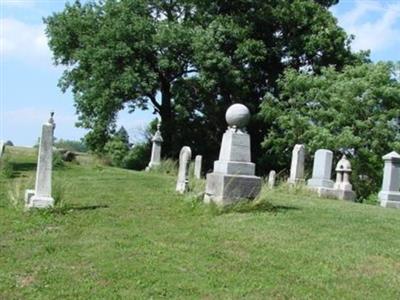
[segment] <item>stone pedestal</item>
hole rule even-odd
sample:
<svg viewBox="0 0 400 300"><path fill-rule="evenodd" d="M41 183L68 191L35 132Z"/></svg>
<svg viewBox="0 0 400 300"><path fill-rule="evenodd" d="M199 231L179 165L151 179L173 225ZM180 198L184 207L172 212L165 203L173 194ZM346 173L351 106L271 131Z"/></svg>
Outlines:
<svg viewBox="0 0 400 300"><path fill-rule="evenodd" d="M161 135L160 128L161 125L160 122L157 125L157 130L152 139L152 149L150 162L146 168L146 171L148 171L152 168L160 165L161 161L161 144L163 143L163 139Z"/></svg>
<svg viewBox="0 0 400 300"><path fill-rule="evenodd" d="M250 137L244 130L250 116L248 109L244 105L236 104L227 109L226 118L229 126L223 137L219 156L219 160L214 162L214 168L213 173L207 175L206 189L204 200L206 203L213 202L219 205L224 205L234 203L242 199L251 199L256 197L259 193L261 189L261 178L253 175L255 174L255 164L251 162Z"/></svg>
<svg viewBox="0 0 400 300"><path fill-rule="evenodd" d="M384 156L383 155L384 165L384 172L383 177L382 188L378 195L378 198L382 207L393 208L400 208L400 155L394 151Z"/></svg>
<svg viewBox="0 0 400 300"><path fill-rule="evenodd" d="M25 204L26 208L48 208L54 206L54 200L51 195L52 181L52 168L53 146L53 141L54 139L53 134L55 126L54 122L52 116L47 124L42 125L42 133L40 141L35 186L35 190L27 190L25 196Z"/></svg>
<svg viewBox="0 0 400 300"><path fill-rule="evenodd" d="M304 183L304 167L305 153L305 149L304 145L300 144L296 144L292 152L292 156L290 172L290 176L288 180L288 184L293 184Z"/></svg>

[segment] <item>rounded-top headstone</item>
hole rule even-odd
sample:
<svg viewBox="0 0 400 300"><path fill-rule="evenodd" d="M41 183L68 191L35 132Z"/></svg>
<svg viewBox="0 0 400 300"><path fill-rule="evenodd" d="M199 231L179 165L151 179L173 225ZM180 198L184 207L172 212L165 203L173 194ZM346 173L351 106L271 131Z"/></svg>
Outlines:
<svg viewBox="0 0 400 300"><path fill-rule="evenodd" d="M227 109L225 117L227 122L230 127L234 127L241 128L245 127L248 123L250 118L250 112L248 108L245 105L241 104L233 104Z"/></svg>

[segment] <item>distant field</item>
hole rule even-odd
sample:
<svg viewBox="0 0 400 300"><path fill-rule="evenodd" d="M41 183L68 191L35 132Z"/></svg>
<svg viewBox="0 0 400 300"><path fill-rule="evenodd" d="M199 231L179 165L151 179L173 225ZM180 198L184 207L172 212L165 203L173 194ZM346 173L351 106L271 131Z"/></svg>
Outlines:
<svg viewBox="0 0 400 300"><path fill-rule="evenodd" d="M103 166L89 157L84 158L80 165L71 164L54 172L54 192L62 204L54 210L47 212L24 212L20 206L14 207L12 203L22 198L24 188L33 188L37 154L32 149L8 147L6 153L16 169L14 178L0 178L0 299L147 299L151 298L240 299L328 299L400 299L400 210L384 209L379 207L317 198L303 191L286 190L283 186L262 195L273 204L273 209L261 209L245 213L221 213L189 197L174 194L175 177L155 173L137 172Z"/></svg>

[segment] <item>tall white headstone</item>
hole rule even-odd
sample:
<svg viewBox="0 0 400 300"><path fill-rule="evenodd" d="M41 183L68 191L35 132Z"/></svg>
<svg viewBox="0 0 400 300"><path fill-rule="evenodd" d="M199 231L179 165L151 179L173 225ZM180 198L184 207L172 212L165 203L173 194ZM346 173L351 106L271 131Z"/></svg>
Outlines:
<svg viewBox="0 0 400 300"><path fill-rule="evenodd" d="M197 155L195 158L194 173L195 178L200 179L201 177L202 161L202 157L201 155Z"/></svg>
<svg viewBox="0 0 400 300"><path fill-rule="evenodd" d="M269 173L268 180L268 186L269 188L273 188L275 186L276 178L276 172L275 170L271 170Z"/></svg>
<svg viewBox="0 0 400 300"><path fill-rule="evenodd" d="M394 151L384 156L383 157L384 163L384 167L382 188L378 195L379 200L382 207L396 208L400 208L400 155Z"/></svg>
<svg viewBox="0 0 400 300"><path fill-rule="evenodd" d="M186 146L185 146L180 150L179 163L178 178L177 180L176 191L182 194L186 192L188 183L188 176L189 166L191 159L192 154L191 151L190 147Z"/></svg>
<svg viewBox="0 0 400 300"><path fill-rule="evenodd" d="M223 205L233 203L245 198L254 198L259 194L261 187L261 178L254 176L255 172L255 164L251 162L250 137L245 130L245 128L250 118L250 113L247 107L241 104L233 104L226 112L226 120L228 124L228 128L224 134L222 140L222 144L220 149L219 160L214 162L214 166L213 173L207 174L206 187L204 200L206 203L213 202L219 205Z"/></svg>
<svg viewBox="0 0 400 300"><path fill-rule="evenodd" d="M288 183L293 184L303 183L304 181L304 167L305 153L305 149L304 145L300 144L296 144L292 152L292 156L290 172L290 176L288 182Z"/></svg>
<svg viewBox="0 0 400 300"><path fill-rule="evenodd" d="M334 183L331 179L333 154L332 151L324 149L318 149L315 154L313 169L312 178L308 180L307 185L311 188L333 188Z"/></svg>
<svg viewBox="0 0 400 300"><path fill-rule="evenodd" d="M25 196L25 206L28 208L46 208L54 206L54 200L51 195L52 181L52 168L53 146L55 124L53 119L54 113L52 112L48 123L43 124L42 129L42 133L39 148L37 170L36 175L35 190L27 190Z"/></svg>
<svg viewBox="0 0 400 300"><path fill-rule="evenodd" d="M149 163L146 169L147 171L151 169L153 167L160 165L161 161L161 145L163 141L160 130L161 123L159 121L157 125L157 130L152 139L152 147L151 158Z"/></svg>

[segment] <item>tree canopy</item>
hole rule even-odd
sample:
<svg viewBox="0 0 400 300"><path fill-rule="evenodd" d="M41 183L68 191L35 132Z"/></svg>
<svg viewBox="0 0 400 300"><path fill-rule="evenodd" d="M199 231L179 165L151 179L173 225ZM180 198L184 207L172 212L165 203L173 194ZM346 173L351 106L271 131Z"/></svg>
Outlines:
<svg viewBox="0 0 400 300"><path fill-rule="evenodd" d="M67 67L60 81L62 90L72 89L79 118L79 126L91 129L85 140L92 150L101 151L114 131L117 112L128 106L131 110L152 108L162 119L162 132L165 141L163 149L164 155L175 157L183 145L190 145L195 153L208 154L207 160L214 160L219 144L219 140L226 127L224 113L228 106L238 101L248 106L253 114L259 112L259 106L265 93L278 94L277 80L286 68L302 69L307 68L319 73L322 67L331 66L338 70L359 60L349 49L350 39L327 9L338 1L295 0L291 1L265 0L107 0L95 2L67 4L64 10L45 19L50 46L56 63ZM257 158L262 157L259 145L271 124L261 119L252 121L249 127L252 138L252 150Z"/></svg>
<svg viewBox="0 0 400 300"><path fill-rule="evenodd" d="M372 191L377 191L380 186L382 171L382 156L394 150L400 151L400 80L399 75L400 65L392 63L379 63L345 67L340 73L331 67L323 68L319 75L288 69L278 83L281 92L278 97L268 93L263 102L260 115L264 120L272 125L263 142L263 146L277 169L285 168L290 158L292 147L297 143L304 143L310 156L319 148L325 148L333 150L338 160L341 152L350 152L353 165L353 182L359 196L366 196Z"/></svg>

